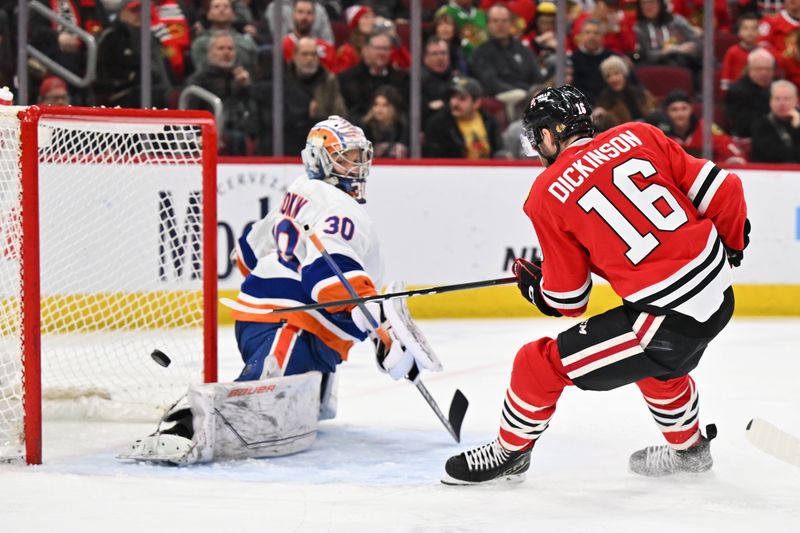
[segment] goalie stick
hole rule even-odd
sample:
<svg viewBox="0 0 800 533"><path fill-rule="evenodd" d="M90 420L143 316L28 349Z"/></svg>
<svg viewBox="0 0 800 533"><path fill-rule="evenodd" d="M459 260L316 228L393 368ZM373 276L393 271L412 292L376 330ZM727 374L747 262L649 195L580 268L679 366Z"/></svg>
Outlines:
<svg viewBox="0 0 800 533"><path fill-rule="evenodd" d="M234 300L227 298L219 298L222 304L233 309L238 309L255 314L280 314L352 305L357 305L370 302L380 302L397 298L405 298L422 295L429 295L499 285L514 283L518 281L516 277L507 277L456 284L430 287L379 295L364 297L354 297L350 299L325 302L321 302L288 308L262 309L245 308Z"/></svg>
<svg viewBox="0 0 800 533"><path fill-rule="evenodd" d="M460 444L460 430L469 402L460 390L456 390L449 411L449 418L445 416L437 403L419 378L413 383L439 419L456 442ZM352 297L357 300L358 295L339 267L327 251L324 245L308 225L304 225L304 232L315 247ZM374 332L387 347L391 345L391 340L388 334L380 325L376 319L367 308L364 302L355 302L370 324Z"/></svg>
<svg viewBox="0 0 800 533"><path fill-rule="evenodd" d="M800 439L782 430L770 423L758 418L750 421L746 428L746 437L749 442L764 452L778 459L798 467L800 467Z"/></svg>

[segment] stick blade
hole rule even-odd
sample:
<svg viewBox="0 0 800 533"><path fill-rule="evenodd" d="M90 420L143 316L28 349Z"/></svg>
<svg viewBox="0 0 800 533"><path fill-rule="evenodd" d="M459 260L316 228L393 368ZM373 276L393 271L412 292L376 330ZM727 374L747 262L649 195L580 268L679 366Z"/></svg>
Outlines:
<svg viewBox="0 0 800 533"><path fill-rule="evenodd" d="M460 443L461 428L465 415L469 405L469 401L461 391L457 389L454 394L453 398L450 405L448 419L455 433L456 441Z"/></svg>
<svg viewBox="0 0 800 533"><path fill-rule="evenodd" d="M798 467L800 467L800 440L770 423L757 417L749 422L746 428L746 437L749 442L766 453L778 459Z"/></svg>

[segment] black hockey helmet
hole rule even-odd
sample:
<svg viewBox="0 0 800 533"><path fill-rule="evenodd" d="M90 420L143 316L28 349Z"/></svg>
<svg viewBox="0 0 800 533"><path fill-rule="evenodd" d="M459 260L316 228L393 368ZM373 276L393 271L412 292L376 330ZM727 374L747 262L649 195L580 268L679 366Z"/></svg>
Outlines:
<svg viewBox="0 0 800 533"><path fill-rule="evenodd" d="M543 140L541 129L549 129L558 143L562 142L571 136L582 133L591 137L595 131L591 116L592 112L591 107L585 95L575 88L567 84L558 88L546 88L532 99L523 119L524 133L533 148L537 147Z"/></svg>

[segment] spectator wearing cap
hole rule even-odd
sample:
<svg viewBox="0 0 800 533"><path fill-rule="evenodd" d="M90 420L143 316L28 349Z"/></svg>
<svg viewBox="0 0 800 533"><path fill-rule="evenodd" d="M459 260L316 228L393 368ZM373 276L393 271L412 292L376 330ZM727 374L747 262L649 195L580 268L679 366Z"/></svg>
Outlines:
<svg viewBox="0 0 800 533"><path fill-rule="evenodd" d="M533 29L521 39L523 43L530 48L538 59L542 61L550 55L555 53L557 47L555 26L557 7L555 3L546 0L537 4L537 11L533 21Z"/></svg>
<svg viewBox="0 0 800 533"><path fill-rule="evenodd" d="M751 138L750 130L756 118L765 115L769 112L770 86L775 77L775 70L776 62L774 56L764 48L759 47L748 53L747 67L744 75L731 85L725 96L724 105L725 111L729 124L729 130L733 136L743 138Z"/></svg>
<svg viewBox="0 0 800 533"><path fill-rule="evenodd" d="M577 38L577 48L572 52L571 56L574 72L575 86L586 96L590 103L594 104L605 85L600 66L603 61L615 54L609 50L603 47L603 31L600 22L595 19L589 18L584 20Z"/></svg>
<svg viewBox="0 0 800 533"><path fill-rule="evenodd" d="M338 62L336 50L332 43L311 35L315 14L315 0L296 0L293 2L292 21L292 31L287 34L283 40L283 49L284 59L287 63L291 63L294 56L294 51L297 41L301 38L311 37L315 40L317 49L317 55L321 64L328 70L332 72L338 72Z"/></svg>
<svg viewBox="0 0 800 533"><path fill-rule="evenodd" d="M480 99L482 95L482 89L479 82L472 78L455 78L448 106L436 113L427 124L424 134L423 156L433 158L485 159L494 158L508 159L508 153L504 148L500 130L494 119L480 107Z"/></svg>
<svg viewBox="0 0 800 533"><path fill-rule="evenodd" d="M681 90L674 90L667 95L663 103L663 115L660 120L656 120L656 125L669 137L676 141L686 152L695 157L702 157L703 147L703 119L698 117L694 112L690 98L686 92ZM720 128L716 124L712 124L711 130L712 136L712 159L717 162L730 163L742 163L746 162L744 155L729 136Z"/></svg>
<svg viewBox="0 0 800 533"><path fill-rule="evenodd" d="M423 128L431 116L445 106L450 94L454 76L450 63L450 59L448 43L443 39L434 35L425 42L421 78L422 122Z"/></svg>
<svg viewBox="0 0 800 533"><path fill-rule="evenodd" d="M342 44L337 50L337 73L353 67L359 63L362 59L361 52L367 38L374 31L375 23L375 14L370 6L362 5L354 5L349 7L345 10L345 14L348 26L349 32L348 42Z"/></svg>
<svg viewBox="0 0 800 533"><path fill-rule="evenodd" d="M630 78L630 70L626 62L618 56L611 56L601 63L600 68L606 85L598 97L593 112L593 119L598 131L603 131L626 122L637 121L642 121L656 109L658 105L657 99L646 89L632 82Z"/></svg>
<svg viewBox="0 0 800 533"><path fill-rule="evenodd" d="M390 62L392 50L392 41L388 34L376 32L368 36L362 51L362 61L355 66L339 74L339 81L348 111L349 118L354 122L361 123L370 106L375 90L382 85L389 85L395 87L402 94L404 106L408 100L408 78L406 74L393 68Z"/></svg>
<svg viewBox="0 0 800 533"><path fill-rule="evenodd" d="M755 121L753 128L751 160L758 162L783 163L800 163L800 109L798 109L798 88L790 82L785 80L777 80L772 83L770 90L769 113Z"/></svg>
<svg viewBox="0 0 800 533"><path fill-rule="evenodd" d="M327 42L331 43L335 42L329 16L326 10L320 3L315 1L314 4L314 18L310 34L310 36L321 39ZM293 0L284 0L282 4L282 27L284 35L292 31ZM274 34L275 22L275 2L271 1L267 6L265 11L265 15L270 31Z"/></svg>
<svg viewBox="0 0 800 533"><path fill-rule="evenodd" d="M540 67L533 53L511 34L511 11L504 5L498 4L490 7L487 14L490 39L474 50L471 71L474 72L488 94L505 104L507 117L511 120L515 120L516 104L524 99L530 87L543 79Z"/></svg>
<svg viewBox="0 0 800 533"><path fill-rule="evenodd" d="M68 91L68 87L65 81L59 77L55 76L47 76L42 82L39 89L39 93L37 103L40 105L52 105L65 106L70 105L70 96Z"/></svg>
<svg viewBox="0 0 800 533"><path fill-rule="evenodd" d="M94 86L97 103L103 105L135 108L141 105L140 53L141 1L129 1L122 6L115 21L100 35L97 46L97 78ZM166 107L166 96L172 86L169 74L169 69L160 41L151 33L151 55L152 105L156 107Z"/></svg>
<svg viewBox="0 0 800 533"><path fill-rule="evenodd" d="M257 64L257 44L251 35L237 31L234 26L236 15L233 7L232 0L210 0L206 17L210 25L210 29L197 36L191 44L191 56L196 70L200 70L204 65L208 57L208 51L212 33L221 31L228 32L234 39L236 47L236 61L249 72L255 72Z"/></svg>

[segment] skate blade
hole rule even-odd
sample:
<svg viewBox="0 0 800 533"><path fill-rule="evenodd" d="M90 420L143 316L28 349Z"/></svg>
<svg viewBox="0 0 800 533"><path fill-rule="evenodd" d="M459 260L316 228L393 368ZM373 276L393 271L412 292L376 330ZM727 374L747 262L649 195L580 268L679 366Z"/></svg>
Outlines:
<svg viewBox="0 0 800 533"><path fill-rule="evenodd" d="M445 473L440 480L442 484L450 486L474 486L478 485L483 486L488 486L512 484L518 484L523 482L527 478L525 473L507 475L481 482L475 482L460 480L452 477Z"/></svg>

